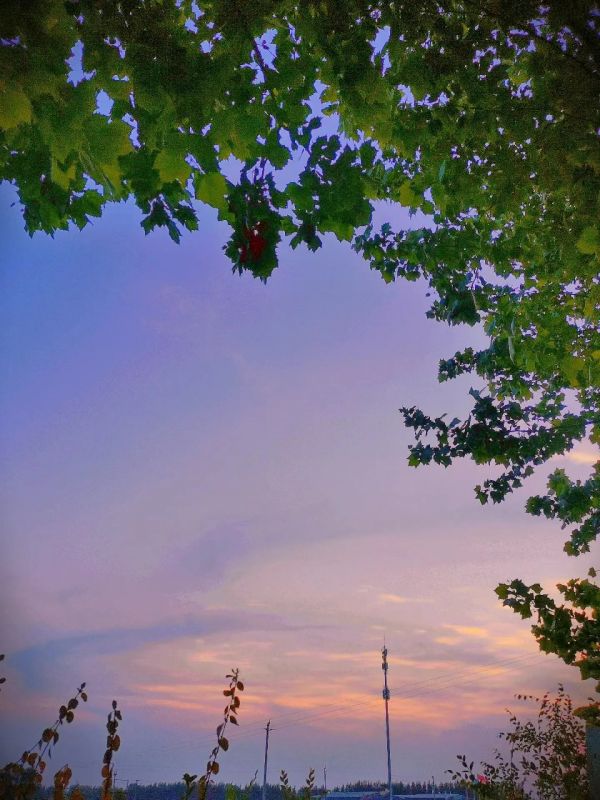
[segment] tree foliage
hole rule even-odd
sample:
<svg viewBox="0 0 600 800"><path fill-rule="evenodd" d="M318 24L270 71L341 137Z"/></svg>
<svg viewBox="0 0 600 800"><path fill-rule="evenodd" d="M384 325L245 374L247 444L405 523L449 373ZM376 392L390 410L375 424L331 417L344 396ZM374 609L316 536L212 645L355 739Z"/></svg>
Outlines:
<svg viewBox="0 0 600 800"><path fill-rule="evenodd" d="M517 699L538 705L537 718L524 720L510 712L510 729L498 735L509 747L509 758L500 750L496 749L494 761L481 763L481 773L474 772L474 762L468 762L466 756L457 756L462 769L455 771L450 770L452 776L462 787L473 789L476 797L491 800L584 800L588 797L588 782L584 726L574 714L571 700L560 684L557 693L553 698L548 692L540 699L529 695L517 695Z"/></svg>
<svg viewBox="0 0 600 800"><path fill-rule="evenodd" d="M174 240L198 226L197 201L214 207L232 229L225 251L235 269L265 280L277 266L282 243L316 250L327 232L350 243L386 281L425 279L432 295L429 317L450 324L483 325L489 344L479 351L467 347L439 363L440 382L467 374L478 381L467 418L451 420L403 407L404 422L416 432L409 463L449 465L458 457L494 467L475 493L482 503L501 501L539 466L583 440L600 444L600 278L600 97L599 11L592 0L426 0L422 2L367 0L256 0L252 3L133 0L8 0L0 22L0 176L16 186L27 230L51 233L74 224L82 228L109 203L132 198L141 211L144 231L164 226ZM538 615L534 631L543 649L578 665L584 675L600 679L598 586L585 578L562 587L558 604L539 586L516 581L497 588L502 601L526 617ZM573 480L560 468L550 474L546 494L529 498L528 513L559 521L569 531L565 549L571 556L588 551L600 526L600 463L585 480ZM431 224L416 230L371 224L375 202L388 201L431 216Z"/></svg>

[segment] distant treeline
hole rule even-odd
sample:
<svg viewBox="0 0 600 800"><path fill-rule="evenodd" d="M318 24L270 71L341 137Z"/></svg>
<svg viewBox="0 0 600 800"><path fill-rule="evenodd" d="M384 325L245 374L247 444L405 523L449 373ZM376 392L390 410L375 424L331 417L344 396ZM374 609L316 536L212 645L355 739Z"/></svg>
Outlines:
<svg viewBox="0 0 600 800"><path fill-rule="evenodd" d="M137 784L131 784L125 789L120 787L115 793L115 800L120 796L125 800L180 800L184 792L184 783L158 783L147 785ZM385 792L388 787L378 783L372 783L365 781L359 781L330 789L334 791L361 792ZM399 782L392 785L394 794L416 794L431 791L431 784L424 782L413 782L407 783ZM226 791L228 784L219 783L210 786L207 800L226 800ZM89 786L79 785L78 787L86 800L101 800L101 788L97 786ZM247 800L261 800L261 786L255 785L247 789L238 786L240 796L243 791ZM283 800L283 796L279 785L268 784L266 788L266 800ZM39 791L38 800L51 800L52 792L51 788L44 788ZM436 784L436 791L458 791L449 783ZM324 795L323 789L312 791L315 799Z"/></svg>
<svg viewBox="0 0 600 800"><path fill-rule="evenodd" d="M408 783L400 782L392 782L392 790L393 794L412 794L427 793L432 791L432 784L427 782L413 782ZM332 791L359 792L385 792L387 796L387 784L373 783L366 781L359 781L357 782L345 784L341 787L337 787ZM436 792L440 792L444 791L448 792L461 793L454 784L447 782L435 783Z"/></svg>

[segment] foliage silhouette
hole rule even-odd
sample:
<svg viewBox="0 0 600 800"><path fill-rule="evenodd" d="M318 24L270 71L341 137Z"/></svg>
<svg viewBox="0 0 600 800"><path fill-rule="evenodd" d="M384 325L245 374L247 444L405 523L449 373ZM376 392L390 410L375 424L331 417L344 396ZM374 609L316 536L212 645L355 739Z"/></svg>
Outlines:
<svg viewBox="0 0 600 800"><path fill-rule="evenodd" d="M113 754L119 750L120 746L120 737L117 732L119 723L122 719L122 715L115 700L112 700L112 711L109 712L106 726L107 732L107 748L103 757L103 763L101 771L102 779L102 800L110 800L113 783L113 775L114 769L112 763Z"/></svg>
<svg viewBox="0 0 600 800"><path fill-rule="evenodd" d="M295 789L290 785L288 775L286 771L282 769L280 773L280 789L283 800L310 800L315 787L315 770L310 768L304 785L299 791Z"/></svg>
<svg viewBox="0 0 600 800"><path fill-rule="evenodd" d="M69 724L73 722L75 717L75 711L79 704L79 700L86 702L85 683L81 683L73 697L60 707L57 718L51 727L45 728L37 742L30 748L23 753L18 761L10 762L0 769L0 800L30 800L42 782L47 764L47 759L51 758L53 750L60 738L59 730L63 724ZM71 776L71 771L66 764L54 775L54 794L57 800L62 800L66 788Z"/></svg>
<svg viewBox="0 0 600 800"><path fill-rule="evenodd" d="M87 701L84 682L73 698L60 708L58 718L52 727L45 729L37 743L23 754L18 762L11 762L0 769L0 800L33 800L38 797L47 763L44 758L51 758L53 748L60 738L59 729L63 722L72 723L79 700ZM196 782L196 775L184 774L185 800L196 790L199 800L206 800L208 789L213 776L219 772L217 756L221 749L227 751L229 744L223 735L228 722L238 726L237 715L240 706L239 693L245 688L239 677L239 669L234 669L227 676L230 685L222 693L228 697L228 704L224 711L223 722L217 728L217 746L211 751L205 774ZM104 754L101 772L102 782L100 789L99 800L117 800L123 794L121 789L113 789L113 756L120 748L121 740L117 731L123 716L114 699L107 723L107 748ZM66 764L54 774L51 800L66 800L66 791L72 776L72 769ZM79 787L74 787L68 800L84 800L85 795ZM248 793L242 794L241 800L247 800Z"/></svg>
<svg viewBox="0 0 600 800"><path fill-rule="evenodd" d="M469 763L464 755L457 756L461 766L459 771L447 770L462 788L472 789L478 798L493 800L531 800L538 797L547 800L588 800L588 778L586 768L585 732L583 723L575 716L570 698L565 692L563 686L559 685L557 693L553 698L548 692L541 699L530 695L516 695L517 699L538 705L537 719L523 721L509 711L510 730L499 734L509 747L510 752L508 760L500 750L495 751L494 763L484 762L481 766L481 773L475 775L473 762Z"/></svg>
<svg viewBox="0 0 600 800"><path fill-rule="evenodd" d="M229 680L229 687L223 691L223 695L228 699L223 714L223 720L216 728L217 741L210 754L206 767L205 773L197 779L197 775L184 774L183 779L185 786L183 800L188 800L196 787L199 800L206 800L207 790L213 777L219 773L220 767L217 758L221 750L227 751L229 747L229 741L225 736L228 724L238 725L237 715L241 702L238 694L244 690L244 684L239 678L239 670L235 668L226 676Z"/></svg>

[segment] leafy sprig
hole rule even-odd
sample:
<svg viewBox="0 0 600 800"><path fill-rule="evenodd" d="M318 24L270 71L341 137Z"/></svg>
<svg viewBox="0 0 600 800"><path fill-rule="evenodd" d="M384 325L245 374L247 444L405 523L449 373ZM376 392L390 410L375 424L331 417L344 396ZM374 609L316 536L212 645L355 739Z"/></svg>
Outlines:
<svg viewBox="0 0 600 800"><path fill-rule="evenodd" d="M119 723L122 719L122 714L118 707L117 700L112 700L112 709L109 713L106 725L107 733L106 749L103 758L103 763L101 771L102 781L102 800L110 800L113 781L113 754L119 750L121 742L118 732Z"/></svg>
<svg viewBox="0 0 600 800"><path fill-rule="evenodd" d="M199 777L195 774L184 773L183 778L185 786L183 800L188 800L196 787L199 800L206 800L208 788L213 777L219 773L220 767L218 757L221 750L226 752L229 748L229 741L225 734L229 724L239 726L237 715L241 704L239 693L244 692L244 685L239 676L239 669L235 668L226 676L230 681L227 688L223 690L223 694L228 700L223 712L223 721L216 727L216 743L210 753L205 772Z"/></svg>
<svg viewBox="0 0 600 800"><path fill-rule="evenodd" d="M60 736L59 728L64 724L72 723L80 700L86 702L88 697L84 689L87 684L83 683L78 688L74 696L69 699L65 704L60 706L57 718L53 725L44 729L38 741L30 748L23 753L18 761L6 764L0 771L0 800L29 800L42 782L48 759L52 756L53 749L59 740ZM66 765L55 774L55 785L60 793L60 785L66 787L71 776L70 768Z"/></svg>

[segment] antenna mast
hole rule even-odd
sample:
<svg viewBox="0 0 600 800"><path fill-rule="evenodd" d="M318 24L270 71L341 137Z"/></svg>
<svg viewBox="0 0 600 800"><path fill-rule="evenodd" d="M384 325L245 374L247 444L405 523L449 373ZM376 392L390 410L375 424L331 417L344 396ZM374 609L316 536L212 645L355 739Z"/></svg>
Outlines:
<svg viewBox="0 0 600 800"><path fill-rule="evenodd" d="M384 682L383 697L385 704L386 736L387 752L388 786L389 796L389 800L392 800L392 786L391 763L390 738L389 723L389 711L388 707L390 696L387 680L388 665L387 658L388 652L384 642L384 646L382 650L382 669L384 672Z"/></svg>

